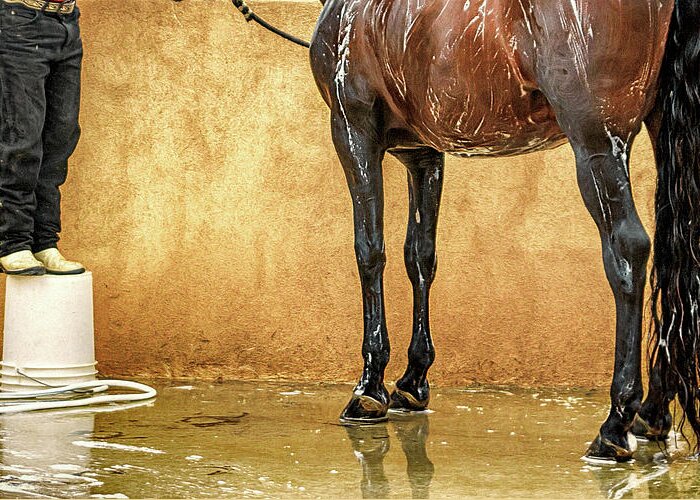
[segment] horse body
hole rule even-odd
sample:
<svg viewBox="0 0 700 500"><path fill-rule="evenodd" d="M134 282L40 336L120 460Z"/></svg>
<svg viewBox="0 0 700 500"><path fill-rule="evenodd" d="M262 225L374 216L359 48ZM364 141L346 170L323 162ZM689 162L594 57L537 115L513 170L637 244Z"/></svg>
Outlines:
<svg viewBox="0 0 700 500"><path fill-rule="evenodd" d="M683 127L671 128L674 118L686 117L684 127L700 126L700 81L686 82L678 67L700 72L700 7L693 0L330 0L325 3L310 47L312 69L322 95L331 110L331 127L334 144L347 178L353 205L356 255L363 293L363 374L341 418L365 423L385 419L389 406L404 410L423 410L430 400L427 373L435 357L429 326L429 292L437 267L435 244L445 153L461 155L513 155L557 146L568 140L575 153L579 187L584 201L600 232L604 265L617 310L615 364L609 415L588 452L590 456L628 460L633 452L626 433L634 427L649 438L663 437L670 427L668 406L679 384L686 388L684 406L700 436L700 421L693 413L697 375L696 352L682 351L688 343L682 340L655 359L649 395L642 406L641 355L642 305L651 242L638 216L631 193L628 163L633 141L645 120L657 149L660 171L674 172L681 161L700 162L700 137L686 142ZM414 317L408 367L390 396L382 381L390 353L383 298L384 263L382 160L388 152L408 167L409 217L405 248L406 267L414 291ZM696 298L684 292L700 283L700 264L691 258L679 258L678 245L700 239L700 224L673 211L673 229L665 236L667 245L655 257L654 301L660 311L656 324L663 346L672 341L659 318L682 316L685 309L697 314ZM687 176L679 181L662 175L658 189L687 201L698 182ZM700 344L700 317L683 322ZM679 375L668 370L679 362L688 368ZM679 201L675 199L657 202L657 208Z"/></svg>
<svg viewBox="0 0 700 500"><path fill-rule="evenodd" d="M597 110L600 122L606 122L611 130L638 130L654 103L657 79L673 2L656 0L607 0L603 2L556 2L537 0L481 0L458 2L451 0L345 0L328 2L323 15L338 15L337 58L333 79L320 85L346 84L345 79L363 75L363 86L389 107L393 126L410 134L406 146L421 144L456 155L511 155L560 146L568 138L559 126L554 106L579 107L587 114ZM633 49L638 59L617 57ZM549 100L543 93L541 81L547 87Z"/></svg>

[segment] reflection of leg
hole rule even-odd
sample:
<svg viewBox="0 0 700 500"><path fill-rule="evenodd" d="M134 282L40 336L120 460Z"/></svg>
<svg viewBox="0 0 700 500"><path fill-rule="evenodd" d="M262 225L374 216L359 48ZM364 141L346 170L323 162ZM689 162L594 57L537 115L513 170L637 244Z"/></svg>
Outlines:
<svg viewBox="0 0 700 500"><path fill-rule="evenodd" d="M413 498L428 498L430 485L434 474L434 466L427 455L426 442L429 435L429 421L427 415L418 414L396 419L392 421L396 430L397 437L401 443L407 462L407 472L412 491Z"/></svg>
<svg viewBox="0 0 700 500"><path fill-rule="evenodd" d="M66 180L68 159L76 147L80 132L78 121L80 94L80 78L82 54L80 38L73 41L64 59L54 62L51 73L46 80L46 122L43 132L43 149L44 153L36 189L36 199L37 203L32 251L37 252L56 246L61 227L60 218L60 193L59 188Z"/></svg>
<svg viewBox="0 0 700 500"><path fill-rule="evenodd" d="M652 480L648 482L648 498L681 498L682 496L674 478L668 473L669 469L665 468L664 473L656 477ZM695 471L692 471L693 476L696 475Z"/></svg>
<svg viewBox="0 0 700 500"><path fill-rule="evenodd" d="M377 425L373 426L346 426L346 430L353 447L355 455L362 467L361 491L364 498L384 498L388 497L390 489L384 470L384 457L390 449L389 438L386 425Z"/></svg>
<svg viewBox="0 0 700 500"><path fill-rule="evenodd" d="M408 365L404 374L397 382L396 389L392 395L392 408L407 410L421 410L428 406L429 398L429 388L427 374L435 356L429 325L429 291L436 272L437 262L435 244L437 223L443 182L444 154L427 148L418 150L393 153L408 168L409 210L407 233L404 249L405 266L413 288L413 331L408 353Z"/></svg>
<svg viewBox="0 0 700 500"><path fill-rule="evenodd" d="M658 468L654 468L649 470L640 469L630 470L620 474L611 473L609 469L605 468L596 468L591 470L591 473L598 479L602 495L606 498L625 498L635 496L636 492L643 496L647 497L645 489L649 491L648 498L677 498L678 496L671 493L676 490L668 474L669 470L668 465L661 464ZM668 489L658 490L658 486L653 486L660 481L667 484Z"/></svg>

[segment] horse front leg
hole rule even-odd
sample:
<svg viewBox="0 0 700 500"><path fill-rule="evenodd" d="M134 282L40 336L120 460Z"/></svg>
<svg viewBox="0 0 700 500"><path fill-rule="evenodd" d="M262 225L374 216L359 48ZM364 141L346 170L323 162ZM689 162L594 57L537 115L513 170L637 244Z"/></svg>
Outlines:
<svg viewBox="0 0 700 500"><path fill-rule="evenodd" d="M341 420L353 422L376 422L386 420L389 403L389 395L384 385L384 370L389 361L390 349L385 317L385 308L383 292L383 273L386 261L383 231L383 207L382 162L384 151L372 133L373 127L352 125L347 118L349 110L342 108L332 115L333 141L345 173L353 204L355 245L355 251L362 289L364 329L362 352L364 363L363 372L350 401L341 414Z"/></svg>
<svg viewBox="0 0 700 500"><path fill-rule="evenodd" d="M613 293L616 307L616 333L614 374L610 391L611 410L598 435L587 451L588 457L625 461L631 458L635 447L628 434L635 416L640 407L643 392L641 374L641 341L643 296L646 279L646 267L651 245L649 238L638 216L633 200L628 170L627 160L632 141L632 134L620 135L629 138L624 145L601 125L599 134L595 134L596 126L589 124L584 135L586 140L580 141L575 134L571 140L576 156L579 187L586 205L598 227L601 239L605 272Z"/></svg>
<svg viewBox="0 0 700 500"><path fill-rule="evenodd" d="M413 289L413 324L411 341L408 351L408 365L404 374L397 382L395 391L391 394L391 408L400 410L413 411L423 410L428 406L430 395L427 373L435 358L435 353L431 337L429 321L429 292L436 273L437 263L435 239L443 181L444 161L444 153L428 148L411 151L402 151L393 154L408 168L409 212L407 232L404 249L405 266Z"/></svg>

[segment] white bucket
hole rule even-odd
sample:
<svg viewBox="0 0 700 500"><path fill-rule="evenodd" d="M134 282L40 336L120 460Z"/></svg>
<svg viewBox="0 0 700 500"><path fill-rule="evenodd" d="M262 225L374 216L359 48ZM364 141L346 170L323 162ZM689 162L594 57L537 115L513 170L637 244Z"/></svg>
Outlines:
<svg viewBox="0 0 700 500"><path fill-rule="evenodd" d="M32 276L7 276L3 348L3 359L0 367L1 391L18 391L46 387L32 378L53 386L96 380L95 364L92 283L92 274L87 272L82 274L65 276L46 275L38 277Z"/></svg>

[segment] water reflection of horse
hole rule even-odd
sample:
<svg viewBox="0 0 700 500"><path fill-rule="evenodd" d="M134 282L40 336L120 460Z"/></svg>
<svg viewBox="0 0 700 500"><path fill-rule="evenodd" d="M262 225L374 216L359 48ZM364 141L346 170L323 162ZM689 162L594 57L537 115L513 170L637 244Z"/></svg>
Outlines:
<svg viewBox="0 0 700 500"><path fill-rule="evenodd" d="M363 498L387 498L390 494L390 482L384 471L384 457L389 452L390 444L389 434L386 425L368 426L345 426L356 457L362 466L362 479L360 485ZM428 498L430 486L434 473L434 465L427 455L426 444L429 433L429 422L426 414L417 414L409 417L393 419L392 423L406 460L406 471L411 489L411 498Z"/></svg>
<svg viewBox="0 0 700 500"><path fill-rule="evenodd" d="M668 404L677 395L695 432L700 431L696 409L698 386L696 349L700 327L697 300L700 290L700 261L696 252L700 232L700 4L694 0L549 0L326 0L311 46L312 68L321 93L331 110L332 137L349 185L354 210L355 248L363 294L364 317L363 374L341 418L351 421L383 421L390 406L411 410L425 408L429 399L427 372L434 359L428 316L429 290L436 271L435 238L443 177L444 155L512 155L554 147L568 141L575 152L578 180L583 199L600 231L605 269L617 309L616 344L610 413L587 455L626 461L633 455L628 430L663 439L672 424ZM414 320L408 367L390 396L382 381L389 354L382 283L384 264L382 160L387 151L407 166L410 208L404 260L414 290ZM651 242L637 215L631 192L628 165L632 142L645 122L655 145L659 175L657 195L657 226L652 280L654 323L651 384L647 398L642 405L641 352L643 294Z"/></svg>

